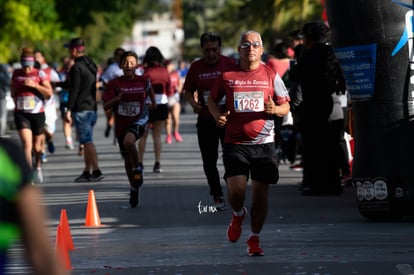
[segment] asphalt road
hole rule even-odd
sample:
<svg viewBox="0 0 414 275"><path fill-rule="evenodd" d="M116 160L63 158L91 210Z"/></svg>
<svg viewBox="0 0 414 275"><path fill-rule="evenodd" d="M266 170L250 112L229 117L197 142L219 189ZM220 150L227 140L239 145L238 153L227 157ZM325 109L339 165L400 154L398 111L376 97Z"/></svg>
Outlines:
<svg viewBox="0 0 414 275"><path fill-rule="evenodd" d="M195 115L188 111L181 116L182 121L181 130L184 142L163 145L161 167L164 171L159 174L152 173L154 158L151 138L149 138L144 162L145 172L140 207L133 209L128 206L129 189L120 155L111 138L104 138L105 120L100 107L100 116L94 133L100 165L106 179L97 183L76 183L72 181L82 172L83 160L76 152L65 149L59 120L55 139L56 151L43 166L45 181L41 186L44 192L44 202L48 210L51 242L54 244L62 209L66 210L75 249L69 253L73 275L90 274L120 275L129 274L282 274L343 275L347 274L380 275L414 274L412 267L414 263L414 226L411 219L398 222L373 222L362 217L358 211L352 187L347 187L342 196L302 197L296 186L301 178L301 173L290 171L288 164L280 164L280 182L270 188L270 203L268 217L261 235L261 245L265 252L264 257L247 257L246 242L249 231L249 215L245 220L241 239L236 244L226 241L225 232L231 216L231 209L216 212L211 209L212 202L203 171L195 130ZM30 269L23 258L21 244L16 244L11 253L12 260L7 274L30 274ZM94 192L101 226L96 227L85 226L89 190ZM249 188L246 205L250 206L250 192ZM16 138L16 132L9 131L11 138ZM223 171L221 159L218 166Z"/></svg>

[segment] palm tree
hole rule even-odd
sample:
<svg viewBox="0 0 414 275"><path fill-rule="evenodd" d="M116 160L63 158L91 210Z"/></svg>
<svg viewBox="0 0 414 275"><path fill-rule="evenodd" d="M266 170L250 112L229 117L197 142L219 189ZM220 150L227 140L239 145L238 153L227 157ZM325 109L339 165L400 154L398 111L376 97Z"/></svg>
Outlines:
<svg viewBox="0 0 414 275"><path fill-rule="evenodd" d="M260 1L248 0L235 0L233 1L225 1L226 4L212 16L208 19L212 21L208 25L222 33L226 43L234 46L237 40L237 36L244 30L249 29L254 29L262 33L264 41L270 41L276 38L285 39L292 30L300 29L305 21L320 19L322 8L320 0L264 0Z"/></svg>

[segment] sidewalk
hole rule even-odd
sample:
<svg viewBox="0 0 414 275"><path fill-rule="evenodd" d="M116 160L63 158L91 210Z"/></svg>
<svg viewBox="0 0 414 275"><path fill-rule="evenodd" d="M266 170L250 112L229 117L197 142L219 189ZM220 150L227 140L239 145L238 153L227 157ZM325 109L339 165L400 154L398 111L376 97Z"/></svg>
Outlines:
<svg viewBox="0 0 414 275"><path fill-rule="evenodd" d="M75 248L70 254L72 274L281 274L348 274L344 266L357 259L354 270L360 271L352 274L376 274L362 272L366 266L360 263L374 254L378 262L385 263L400 260L401 255L377 252L371 247L365 248L355 241L356 236L368 246L367 240L372 239L372 234L385 230L389 233L412 235L412 228L390 227L382 229L374 224L367 224L358 212L351 188L347 188L341 197L302 197L296 186L301 179L301 173L290 171L288 163L280 165L280 182L269 190L270 201L268 218L261 234L262 247L265 252L265 257L247 257L246 242L249 231L250 216L246 217L241 238L238 243L229 243L224 235L231 216L231 209L217 212L211 210L212 201L202 168L201 158L198 148L195 125L195 114L187 113L182 115L181 131L184 142L163 145L161 160L162 173L155 175L152 171L154 160L151 137L149 135L144 163L145 171L140 206L134 209L129 208L129 189L121 157L111 138L104 138L105 120L100 105L99 118L95 131L95 140L100 165L106 179L97 183L76 183L72 181L82 172L83 159L77 155L77 150L70 151L65 149L60 122L55 137L56 152L48 157L50 161L43 166L45 182L41 185L44 191L44 202L49 211L51 240L55 240L56 230L62 208L67 211L72 236ZM94 190L102 227L85 227L85 221L89 190ZM17 245L10 274L23 274L28 271ZM387 275L396 274L394 264L380 267ZM246 207L250 206L250 189L248 189ZM218 164L222 175L224 170L220 160Z"/></svg>

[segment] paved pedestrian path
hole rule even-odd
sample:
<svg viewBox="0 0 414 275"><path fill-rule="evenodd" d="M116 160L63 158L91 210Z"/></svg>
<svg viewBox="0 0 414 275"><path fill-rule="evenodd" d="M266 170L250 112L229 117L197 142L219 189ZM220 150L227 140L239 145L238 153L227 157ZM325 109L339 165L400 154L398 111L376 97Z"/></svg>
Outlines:
<svg viewBox="0 0 414 275"><path fill-rule="evenodd" d="M105 120L100 105L99 118L95 131L95 138L101 169L105 177L100 183L76 183L72 180L82 172L83 160L76 152L65 149L60 123L55 137L56 152L49 156L49 161L43 167L45 181L41 186L44 192L44 203L48 208L51 240L54 240L62 209L66 210L75 249L70 252L70 262L73 269L72 274L287 274L380 274L363 272L371 268L372 254L381 265L382 274L398 274L394 263L408 263L412 254L394 254L395 247L407 250L408 246L401 241L402 235L412 236L412 226L396 226L367 223L358 212L351 188L347 188L342 196L324 197L302 197L296 187L302 174L290 171L287 164L280 165L280 183L270 188L270 201L268 217L261 236L262 246L265 252L265 257L248 257L246 251L246 240L249 233L249 215L245 220L240 242L231 243L226 240L225 232L231 216L231 210L214 211L202 167L195 129L195 114L188 112L181 116L183 143L163 144L161 163L162 173L155 175L152 171L154 160L151 137L149 137L144 162L145 172L140 206L134 209L129 207L129 189L118 147L113 145L112 138L104 138ZM94 194L102 226L96 227L85 226L87 204L90 189ZM21 248L18 244L13 251L13 261L9 270L10 274L30 274L21 254ZM377 245L376 238L386 233L388 239L385 246ZM250 206L250 190L248 190L246 206ZM223 171L221 159L217 166Z"/></svg>

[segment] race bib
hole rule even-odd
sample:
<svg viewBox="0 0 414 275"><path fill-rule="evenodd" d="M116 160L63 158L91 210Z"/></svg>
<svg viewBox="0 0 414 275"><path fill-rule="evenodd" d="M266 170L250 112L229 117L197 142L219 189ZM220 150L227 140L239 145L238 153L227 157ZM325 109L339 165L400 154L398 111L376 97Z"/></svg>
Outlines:
<svg viewBox="0 0 414 275"><path fill-rule="evenodd" d="M254 92L235 92L234 95L234 108L236 112L259 112L264 111L264 92L262 91L256 91Z"/></svg>
<svg viewBox="0 0 414 275"><path fill-rule="evenodd" d="M138 101L134 102L120 102L118 106L118 114L124 116L128 116L132 117L138 115L140 111L140 102L136 102Z"/></svg>
<svg viewBox="0 0 414 275"><path fill-rule="evenodd" d="M18 97L17 100L17 109L20 110L33 110L35 106L35 100L34 96L26 96L24 97Z"/></svg>

